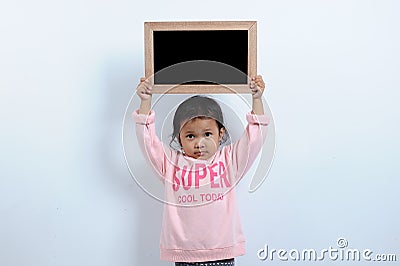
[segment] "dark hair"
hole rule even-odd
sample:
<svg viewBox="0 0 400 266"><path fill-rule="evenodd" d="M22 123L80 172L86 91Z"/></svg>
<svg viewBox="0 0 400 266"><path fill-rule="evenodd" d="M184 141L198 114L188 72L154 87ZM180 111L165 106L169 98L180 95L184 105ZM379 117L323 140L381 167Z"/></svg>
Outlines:
<svg viewBox="0 0 400 266"><path fill-rule="evenodd" d="M179 136L182 124L187 122L192 119L197 118L211 118L215 120L218 126L219 132L221 128L225 128L223 116L221 108L219 104L215 100L205 96L196 95L187 99L180 104L175 112L173 120L173 128L172 139L170 145L171 147L174 142L178 142L180 148ZM229 135L226 129L225 132L220 144L225 143Z"/></svg>

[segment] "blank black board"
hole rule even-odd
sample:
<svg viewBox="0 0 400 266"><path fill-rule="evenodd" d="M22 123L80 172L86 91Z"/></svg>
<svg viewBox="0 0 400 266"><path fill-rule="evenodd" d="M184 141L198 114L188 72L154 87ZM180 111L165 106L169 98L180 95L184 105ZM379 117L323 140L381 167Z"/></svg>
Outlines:
<svg viewBox="0 0 400 266"><path fill-rule="evenodd" d="M154 84L246 84L248 72L248 30L210 30L204 31L200 30L182 31L159 31L155 30L153 33L154 77ZM211 64L211 62L220 62L217 64ZM190 62L192 63L179 64L185 62Z"/></svg>

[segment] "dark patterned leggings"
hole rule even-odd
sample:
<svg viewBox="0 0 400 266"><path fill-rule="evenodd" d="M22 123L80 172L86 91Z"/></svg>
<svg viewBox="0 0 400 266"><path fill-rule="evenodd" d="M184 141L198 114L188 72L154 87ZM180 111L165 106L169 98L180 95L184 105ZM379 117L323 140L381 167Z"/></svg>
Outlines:
<svg viewBox="0 0 400 266"><path fill-rule="evenodd" d="M198 262L175 262L175 266L233 266L235 265L233 257L232 259L227 259L214 261Z"/></svg>

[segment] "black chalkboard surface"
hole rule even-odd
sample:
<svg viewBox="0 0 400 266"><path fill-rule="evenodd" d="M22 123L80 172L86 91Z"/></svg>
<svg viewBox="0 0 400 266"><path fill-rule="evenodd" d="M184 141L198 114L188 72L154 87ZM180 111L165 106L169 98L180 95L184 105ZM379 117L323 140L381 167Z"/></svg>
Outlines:
<svg viewBox="0 0 400 266"><path fill-rule="evenodd" d="M244 93L250 93L248 89L249 77L256 75L256 21L202 21L200 22L145 22L145 69L146 75L154 84L153 89L154 93L233 93L237 92Z"/></svg>
<svg viewBox="0 0 400 266"><path fill-rule="evenodd" d="M248 71L248 34L247 30L213 30L209 31L153 31L153 37L155 84L246 84ZM175 65L184 62L191 62L186 64ZM212 61L208 63L203 61Z"/></svg>

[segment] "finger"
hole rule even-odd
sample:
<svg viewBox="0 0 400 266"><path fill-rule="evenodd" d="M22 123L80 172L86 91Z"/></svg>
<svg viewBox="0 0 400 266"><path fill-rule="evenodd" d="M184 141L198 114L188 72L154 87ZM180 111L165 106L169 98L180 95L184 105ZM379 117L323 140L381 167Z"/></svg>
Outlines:
<svg viewBox="0 0 400 266"><path fill-rule="evenodd" d="M262 76L260 75L258 75L254 77L254 80L263 80Z"/></svg>
<svg viewBox="0 0 400 266"><path fill-rule="evenodd" d="M256 82L263 81L263 80L261 75L256 75L258 76L255 76L253 80Z"/></svg>
<svg viewBox="0 0 400 266"><path fill-rule="evenodd" d="M250 85L250 88L254 88L255 86L255 82L253 81L251 81L249 85Z"/></svg>
<svg viewBox="0 0 400 266"><path fill-rule="evenodd" d="M257 86L258 87L262 89L266 88L265 87L265 84L263 83L258 83Z"/></svg>
<svg viewBox="0 0 400 266"><path fill-rule="evenodd" d="M145 83L143 82L142 82L138 85L137 90L143 91L147 90L147 87Z"/></svg>
<svg viewBox="0 0 400 266"><path fill-rule="evenodd" d="M254 78L254 81L257 86L261 87L265 87L265 84L261 77L262 76L258 76Z"/></svg>
<svg viewBox="0 0 400 266"><path fill-rule="evenodd" d="M142 84L146 87L144 88L151 90L151 85L149 81L147 80L145 80Z"/></svg>
<svg viewBox="0 0 400 266"><path fill-rule="evenodd" d="M263 80L257 80L256 82L257 86L262 87L264 88L265 86L265 84Z"/></svg>
<svg viewBox="0 0 400 266"><path fill-rule="evenodd" d="M142 84L146 82L146 78L142 77L141 79L140 77L140 83L138 84Z"/></svg>
<svg viewBox="0 0 400 266"><path fill-rule="evenodd" d="M141 82L140 84L145 86L145 88L151 89L152 86L151 85L150 81L147 79L142 77L140 80Z"/></svg>
<svg viewBox="0 0 400 266"><path fill-rule="evenodd" d="M257 77L253 80L256 82L264 82L262 78L261 77Z"/></svg>

